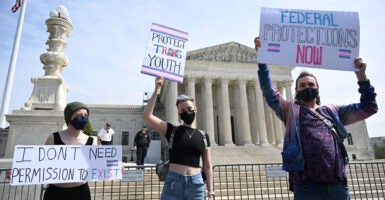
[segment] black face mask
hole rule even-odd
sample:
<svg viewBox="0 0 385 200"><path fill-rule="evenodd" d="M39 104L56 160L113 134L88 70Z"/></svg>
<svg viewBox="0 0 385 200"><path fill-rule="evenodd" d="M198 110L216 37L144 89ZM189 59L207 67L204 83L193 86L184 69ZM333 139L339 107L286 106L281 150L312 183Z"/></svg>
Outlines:
<svg viewBox="0 0 385 200"><path fill-rule="evenodd" d="M301 91L297 92L296 99L298 99L302 100L306 102L312 101L313 100L318 96L319 92L317 88L306 88Z"/></svg>
<svg viewBox="0 0 385 200"><path fill-rule="evenodd" d="M76 117L72 120L70 120L70 124L77 130L83 130L86 126L88 122L88 118L85 116L78 116Z"/></svg>
<svg viewBox="0 0 385 200"><path fill-rule="evenodd" d="M187 110L189 111L185 111L180 114L180 118L186 123L188 124L192 124L193 120L194 122L195 116L195 111L193 110Z"/></svg>

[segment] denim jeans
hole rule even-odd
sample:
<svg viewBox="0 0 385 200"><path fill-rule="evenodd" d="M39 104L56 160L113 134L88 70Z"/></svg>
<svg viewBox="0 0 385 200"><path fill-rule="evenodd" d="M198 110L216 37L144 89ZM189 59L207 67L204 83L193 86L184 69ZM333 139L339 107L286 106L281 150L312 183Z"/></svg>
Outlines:
<svg viewBox="0 0 385 200"><path fill-rule="evenodd" d="M336 183L314 182L310 182L306 184L294 184L294 199L297 200L348 200L349 198L349 190L348 186L343 184L337 183Z"/></svg>
<svg viewBox="0 0 385 200"><path fill-rule="evenodd" d="M195 175L187 176L182 175L171 171L169 171L166 179L164 183L163 192L162 190L161 200L205 200L205 185L201 173Z"/></svg>

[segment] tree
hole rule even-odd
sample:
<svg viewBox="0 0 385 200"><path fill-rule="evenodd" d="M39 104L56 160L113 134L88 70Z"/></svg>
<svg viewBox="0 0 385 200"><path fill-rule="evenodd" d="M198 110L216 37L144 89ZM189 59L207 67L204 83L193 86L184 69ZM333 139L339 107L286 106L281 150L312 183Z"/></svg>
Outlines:
<svg viewBox="0 0 385 200"><path fill-rule="evenodd" d="M88 120L88 124L87 122L86 126L83 131L86 135L91 136L93 135L93 129L91 124Z"/></svg>
<svg viewBox="0 0 385 200"><path fill-rule="evenodd" d="M373 147L375 156L375 159L385 159L385 146L379 146L375 144Z"/></svg>

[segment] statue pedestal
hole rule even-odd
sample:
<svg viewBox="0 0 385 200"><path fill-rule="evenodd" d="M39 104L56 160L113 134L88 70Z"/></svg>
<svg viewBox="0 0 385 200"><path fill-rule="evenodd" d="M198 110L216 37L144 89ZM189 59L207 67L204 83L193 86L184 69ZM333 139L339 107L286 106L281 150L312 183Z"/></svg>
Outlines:
<svg viewBox="0 0 385 200"><path fill-rule="evenodd" d="M66 99L67 93L69 89L67 85L64 83L63 79L59 77L49 76L45 76L40 78L34 78L31 80L34 85L34 88L31 96L25 104L24 110L63 110L66 105Z"/></svg>
<svg viewBox="0 0 385 200"><path fill-rule="evenodd" d="M48 136L54 132L62 130L66 127L62 110L58 111L54 110L14 110L12 114L6 115L7 121L10 123L10 127L7 140L7 144L5 152L5 158L13 158L14 146L17 145L44 145L46 140Z"/></svg>

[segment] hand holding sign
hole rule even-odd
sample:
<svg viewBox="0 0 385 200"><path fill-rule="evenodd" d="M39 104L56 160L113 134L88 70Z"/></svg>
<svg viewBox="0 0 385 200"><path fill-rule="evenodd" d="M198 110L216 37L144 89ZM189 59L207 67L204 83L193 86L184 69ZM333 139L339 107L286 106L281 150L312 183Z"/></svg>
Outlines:
<svg viewBox="0 0 385 200"><path fill-rule="evenodd" d="M161 88L163 85L164 80L163 77L157 77L155 80L156 90L156 92L159 96L161 89Z"/></svg>

